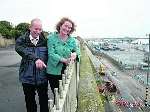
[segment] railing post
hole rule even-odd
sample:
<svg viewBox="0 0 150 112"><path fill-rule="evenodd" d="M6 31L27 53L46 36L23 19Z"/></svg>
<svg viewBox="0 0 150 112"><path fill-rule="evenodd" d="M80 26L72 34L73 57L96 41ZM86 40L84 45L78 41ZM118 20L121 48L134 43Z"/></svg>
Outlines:
<svg viewBox="0 0 150 112"><path fill-rule="evenodd" d="M79 83L79 79L80 69L79 62L76 62L76 92L77 104L77 109L78 107L78 103L79 99L78 98L78 93Z"/></svg>
<svg viewBox="0 0 150 112"><path fill-rule="evenodd" d="M71 66L69 64L68 68L67 77L68 80L71 73Z"/></svg>
<svg viewBox="0 0 150 112"><path fill-rule="evenodd" d="M60 99L64 98L63 97L63 89L62 84L62 80L59 80L59 91Z"/></svg>
<svg viewBox="0 0 150 112"><path fill-rule="evenodd" d="M64 72L65 74L65 84L67 84L67 80L68 70L68 66Z"/></svg>
<svg viewBox="0 0 150 112"><path fill-rule="evenodd" d="M58 92L58 88L56 88L54 89L55 95L55 100L56 110L59 110L59 97Z"/></svg>
<svg viewBox="0 0 150 112"><path fill-rule="evenodd" d="M53 107L53 100L48 100L49 106L49 112L54 112Z"/></svg>
<svg viewBox="0 0 150 112"><path fill-rule="evenodd" d="M66 83L65 78L65 74L62 74L62 82L63 90L65 90L65 81Z"/></svg>
<svg viewBox="0 0 150 112"><path fill-rule="evenodd" d="M148 57L148 65L147 78L146 76L147 81L145 82L147 82L146 86L145 99L145 106L149 106L148 103L148 93L149 81L150 67L150 34L148 34L149 38L149 44Z"/></svg>

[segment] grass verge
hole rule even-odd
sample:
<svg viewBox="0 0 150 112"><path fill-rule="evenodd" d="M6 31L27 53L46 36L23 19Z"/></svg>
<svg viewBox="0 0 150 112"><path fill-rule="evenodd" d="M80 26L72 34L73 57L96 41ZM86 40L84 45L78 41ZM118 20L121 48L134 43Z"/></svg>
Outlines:
<svg viewBox="0 0 150 112"><path fill-rule="evenodd" d="M97 90L97 86L96 81L94 75L93 75L95 71L94 72L89 58L86 52L87 51L82 48L84 47L81 47L81 59L80 70L80 74L79 91L79 100L78 111L76 112L104 112L104 108L102 98L99 94L99 92Z"/></svg>

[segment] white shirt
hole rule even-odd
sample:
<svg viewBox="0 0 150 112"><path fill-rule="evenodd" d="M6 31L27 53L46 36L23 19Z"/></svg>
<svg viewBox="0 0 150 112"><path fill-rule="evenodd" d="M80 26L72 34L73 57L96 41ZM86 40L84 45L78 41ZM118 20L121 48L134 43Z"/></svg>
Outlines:
<svg viewBox="0 0 150 112"><path fill-rule="evenodd" d="M35 38L33 38L31 34L29 35L30 39L31 43L32 43L36 46L39 40L39 36Z"/></svg>

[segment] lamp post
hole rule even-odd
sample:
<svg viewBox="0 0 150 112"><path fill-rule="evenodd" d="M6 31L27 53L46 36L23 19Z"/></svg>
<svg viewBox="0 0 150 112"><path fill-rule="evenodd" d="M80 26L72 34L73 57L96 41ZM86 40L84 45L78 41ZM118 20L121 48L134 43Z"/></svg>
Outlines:
<svg viewBox="0 0 150 112"><path fill-rule="evenodd" d="M149 72L150 68L149 70L150 62L149 63L150 59L150 34L147 35L146 33L146 36L149 36L149 43L148 56L148 65L147 78L146 77L147 80L146 89L145 102L145 106L148 106L148 94L149 80L149 74L150 70Z"/></svg>

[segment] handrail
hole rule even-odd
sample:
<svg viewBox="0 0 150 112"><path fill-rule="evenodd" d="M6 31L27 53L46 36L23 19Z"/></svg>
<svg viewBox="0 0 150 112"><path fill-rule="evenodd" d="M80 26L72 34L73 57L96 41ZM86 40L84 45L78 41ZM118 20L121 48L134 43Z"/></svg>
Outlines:
<svg viewBox="0 0 150 112"><path fill-rule="evenodd" d="M79 62L73 63L72 61L67 67L64 74L62 74L62 80L59 80L59 89L57 88L53 89L55 90L55 94L54 97L55 103L53 106L53 100L49 100L49 111L52 112L75 112L77 108L78 96L78 91L79 75Z"/></svg>

